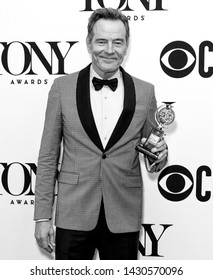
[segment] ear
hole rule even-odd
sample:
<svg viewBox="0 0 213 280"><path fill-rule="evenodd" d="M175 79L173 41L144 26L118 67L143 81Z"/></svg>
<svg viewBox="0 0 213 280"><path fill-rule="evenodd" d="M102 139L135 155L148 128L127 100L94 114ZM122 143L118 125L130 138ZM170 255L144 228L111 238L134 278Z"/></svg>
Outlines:
<svg viewBox="0 0 213 280"><path fill-rule="evenodd" d="M128 50L128 44L125 49L124 55L126 55Z"/></svg>
<svg viewBox="0 0 213 280"><path fill-rule="evenodd" d="M125 50L125 56L127 54L128 46L127 46Z"/></svg>
<svg viewBox="0 0 213 280"><path fill-rule="evenodd" d="M126 44L126 48L124 54L125 52L125 56L127 54L129 46L129 41L127 41Z"/></svg>
<svg viewBox="0 0 213 280"><path fill-rule="evenodd" d="M91 54L91 45L88 35L86 38L87 51L88 49L89 54Z"/></svg>

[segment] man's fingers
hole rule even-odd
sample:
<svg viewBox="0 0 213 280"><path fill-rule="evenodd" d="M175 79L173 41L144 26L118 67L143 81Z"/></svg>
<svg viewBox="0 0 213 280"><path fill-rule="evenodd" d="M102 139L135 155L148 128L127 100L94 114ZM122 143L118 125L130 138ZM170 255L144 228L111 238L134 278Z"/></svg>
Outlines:
<svg viewBox="0 0 213 280"><path fill-rule="evenodd" d="M44 249L48 249L48 244L47 237L38 235L36 237L37 242L39 246L40 247Z"/></svg>
<svg viewBox="0 0 213 280"><path fill-rule="evenodd" d="M53 228L50 232L50 243L53 248L55 245L55 236Z"/></svg>
<svg viewBox="0 0 213 280"><path fill-rule="evenodd" d="M52 226L50 222L38 222L37 224L36 222L35 233L35 237L39 246L40 247L47 251L47 252L51 253L53 252L54 240L54 231Z"/></svg>

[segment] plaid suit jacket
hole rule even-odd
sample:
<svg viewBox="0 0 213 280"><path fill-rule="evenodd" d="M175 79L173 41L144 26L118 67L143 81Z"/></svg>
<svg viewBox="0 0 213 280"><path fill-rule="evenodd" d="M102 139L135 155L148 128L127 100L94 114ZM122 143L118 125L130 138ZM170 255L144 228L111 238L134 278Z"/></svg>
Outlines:
<svg viewBox="0 0 213 280"><path fill-rule="evenodd" d="M90 65L79 72L58 78L54 82L49 93L44 128L39 155L36 180L35 195L35 208L34 219L52 218L53 212L54 190L56 179L58 183L58 191L55 218L55 225L62 228L77 230L92 230L97 224L102 197L104 202L107 223L110 230L115 233L130 232L140 230L142 215L142 180L139 155L135 148L139 143L142 136L146 137L155 123L154 114L156 107L156 102L153 85L131 76L121 68L124 84L124 109L105 149L103 148L94 120L91 108L89 89L89 77ZM61 142L63 143L61 168L58 170Z"/></svg>

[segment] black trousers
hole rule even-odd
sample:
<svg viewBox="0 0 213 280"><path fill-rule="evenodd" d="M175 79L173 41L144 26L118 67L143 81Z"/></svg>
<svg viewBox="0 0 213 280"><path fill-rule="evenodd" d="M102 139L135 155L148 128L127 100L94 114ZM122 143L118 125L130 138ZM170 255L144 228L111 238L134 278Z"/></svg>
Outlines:
<svg viewBox="0 0 213 280"><path fill-rule="evenodd" d="M106 222L103 203L102 203L98 222L96 227L91 231L83 231L69 230L60 228L56 228L56 252L55 256L56 260L91 260L94 258L95 250L97 249L99 253L99 258L102 260L137 260L139 241L139 232L123 233L116 234L111 232L108 228Z"/></svg>

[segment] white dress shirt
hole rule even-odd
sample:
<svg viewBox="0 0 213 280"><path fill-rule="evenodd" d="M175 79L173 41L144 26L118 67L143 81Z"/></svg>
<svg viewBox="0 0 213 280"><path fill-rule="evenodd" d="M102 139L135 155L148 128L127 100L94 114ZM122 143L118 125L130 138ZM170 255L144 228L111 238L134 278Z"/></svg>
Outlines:
<svg viewBox="0 0 213 280"><path fill-rule="evenodd" d="M96 78L102 79L94 70L91 65L90 72L90 98L92 110L96 126L103 146L105 148L121 114L123 109L124 97L124 88L122 75L119 69L110 79L117 78L118 80L118 84L117 88L114 92L107 86L103 86L101 90L96 91L92 82L93 77L98 77Z"/></svg>

